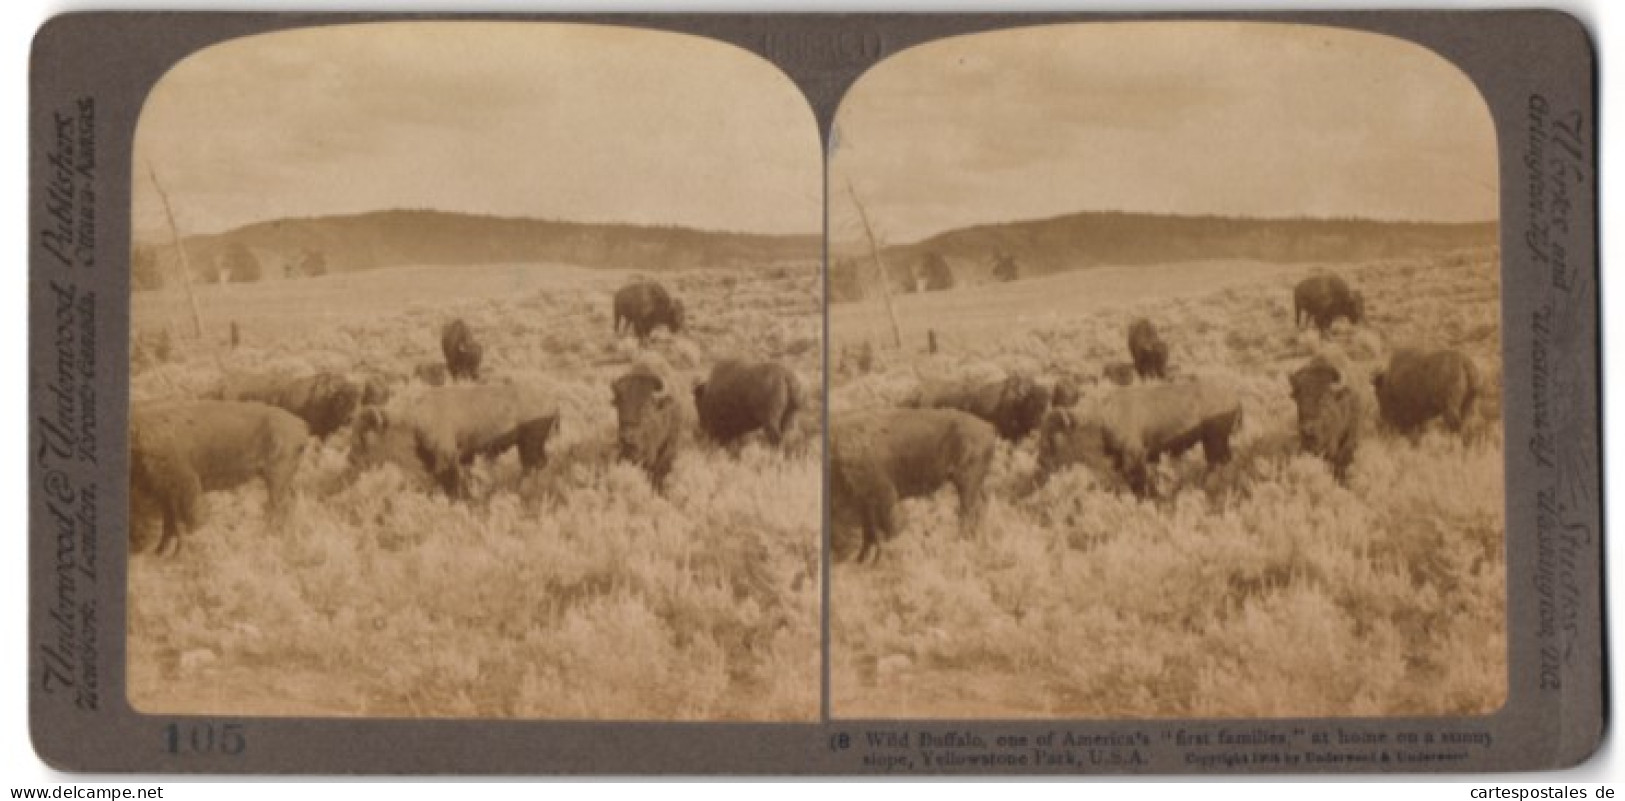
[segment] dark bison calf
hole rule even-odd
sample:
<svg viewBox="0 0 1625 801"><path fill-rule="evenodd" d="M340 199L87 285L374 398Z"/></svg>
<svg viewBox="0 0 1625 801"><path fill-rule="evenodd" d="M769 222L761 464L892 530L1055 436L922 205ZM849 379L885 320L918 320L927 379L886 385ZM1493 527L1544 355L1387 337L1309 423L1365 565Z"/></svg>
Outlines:
<svg viewBox="0 0 1625 801"><path fill-rule="evenodd" d="M546 442L559 428L559 413L555 404L523 386L500 384L433 388L399 408L365 407L358 413L353 429L350 464L363 470L387 461L424 469L451 498L470 498L467 471L477 457L495 458L517 447L522 469L528 473L547 465Z"/></svg>
<svg viewBox="0 0 1625 801"><path fill-rule="evenodd" d="M905 406L924 409L955 409L969 413L991 424L1000 436L1012 442L1018 441L1038 427L1051 402L1051 390L1025 376L1015 375L1003 379L987 382L930 382L923 384L917 392L905 402Z"/></svg>
<svg viewBox="0 0 1625 801"><path fill-rule="evenodd" d="M1161 338L1155 327L1148 319L1138 318L1130 326L1127 332L1128 346L1136 374L1142 379L1154 378L1165 379L1169 352L1168 346Z"/></svg>
<svg viewBox="0 0 1625 801"><path fill-rule="evenodd" d="M714 365L707 379L694 386L693 395L701 429L713 440L722 444L728 444L760 429L769 443L778 445L793 423L795 415L806 404L799 381L792 371L777 363L725 360Z"/></svg>
<svg viewBox="0 0 1625 801"><path fill-rule="evenodd" d="M441 333L441 346L448 374L452 380L478 381L483 354L483 347L476 339L471 328L461 319L456 319L444 326Z"/></svg>
<svg viewBox="0 0 1625 801"><path fill-rule="evenodd" d="M1343 317L1353 324L1360 324L1364 317L1365 309L1363 293L1351 289L1341 276L1329 274L1320 274L1306 278L1297 284L1294 291L1294 324L1301 328L1306 321L1313 323L1323 336L1337 318Z"/></svg>
<svg viewBox="0 0 1625 801"><path fill-rule="evenodd" d="M1084 411L1052 410L1041 427L1038 460L1040 482L1064 467L1081 462L1097 472L1112 471L1121 476L1137 496L1155 494L1148 465L1158 462L1163 454L1179 455L1200 443L1209 467L1227 462L1231 456L1230 439L1242 421L1242 408L1234 391L1201 381L1137 386L1120 390Z"/></svg>
<svg viewBox="0 0 1625 801"><path fill-rule="evenodd" d="M329 370L306 376L295 376L275 374L229 374L222 382L216 398L221 400L261 402L291 412L306 423L312 435L325 439L338 430L350 424L366 393L372 390L371 384L363 384Z"/></svg>
<svg viewBox="0 0 1625 801"><path fill-rule="evenodd" d="M640 341L646 341L656 326L665 325L674 333L681 333L685 320L685 311L682 301L671 296L662 284L650 281L640 281L621 288L613 298L613 323L615 333L620 334L624 324L634 332Z"/></svg>
<svg viewBox="0 0 1625 801"><path fill-rule="evenodd" d="M1402 433L1415 433L1433 418L1442 417L1445 425L1451 432L1461 432L1473 411L1480 388L1478 370L1473 361L1457 350L1422 351L1415 349L1402 349L1393 353L1386 369L1375 373L1372 379L1382 419Z"/></svg>
<svg viewBox="0 0 1625 801"><path fill-rule="evenodd" d="M1290 375L1291 394L1297 408L1300 445L1303 451L1322 457L1332 466L1334 476L1340 481L1345 479L1358 447L1363 406L1358 395L1343 382L1341 372L1322 356L1316 358Z"/></svg>
<svg viewBox="0 0 1625 801"><path fill-rule="evenodd" d="M182 535L194 530L203 522L203 492L233 489L259 477L267 487L267 511L271 517L280 517L288 508L292 492L291 482L310 436L306 424L288 411L257 402L211 401L140 404L132 407L130 422L130 484L133 525L144 513L155 513L162 518L162 536L153 552L161 554L172 543L171 553L180 551Z"/></svg>
<svg viewBox="0 0 1625 801"><path fill-rule="evenodd" d="M618 425L617 434L618 452L621 459L644 468L657 492L663 491L677 454L682 427L682 411L675 398L669 391L665 380L649 368L639 365L612 382L613 404L616 408Z"/></svg>
<svg viewBox="0 0 1625 801"><path fill-rule="evenodd" d="M993 457L996 439L992 426L970 414L950 409L881 409L844 413L830 419L830 499L832 520L844 530L861 529L862 543L856 561L879 557L880 544L897 536L896 504L902 499L929 495L945 484L953 483L958 494L961 525L971 529L979 522L984 504L984 483Z"/></svg>

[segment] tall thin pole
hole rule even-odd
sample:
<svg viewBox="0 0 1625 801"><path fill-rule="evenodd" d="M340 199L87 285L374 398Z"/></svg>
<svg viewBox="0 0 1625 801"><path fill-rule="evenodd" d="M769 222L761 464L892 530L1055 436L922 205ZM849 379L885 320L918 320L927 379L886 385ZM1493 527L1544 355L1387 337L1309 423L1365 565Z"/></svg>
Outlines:
<svg viewBox="0 0 1625 801"><path fill-rule="evenodd" d="M889 276L881 256L879 247L864 206L858 198L849 179L847 189L857 209L871 248L872 258L880 279L882 296L890 321L894 338L895 347L902 348L903 343L899 323L892 300L889 285Z"/></svg>
<svg viewBox="0 0 1625 801"><path fill-rule="evenodd" d="M147 165L150 178L160 197L172 237L172 241L180 263L182 284L189 302L194 328L194 336L200 339L204 336L199 308L190 281L190 264L177 227L167 195L159 182L150 162Z"/></svg>

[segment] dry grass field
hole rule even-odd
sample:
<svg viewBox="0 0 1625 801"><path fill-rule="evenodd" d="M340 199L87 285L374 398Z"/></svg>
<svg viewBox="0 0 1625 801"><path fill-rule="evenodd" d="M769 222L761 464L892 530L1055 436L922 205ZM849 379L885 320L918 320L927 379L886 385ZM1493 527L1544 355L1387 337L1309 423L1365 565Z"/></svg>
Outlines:
<svg viewBox="0 0 1625 801"><path fill-rule="evenodd" d="M1094 268L1028 280L895 298L906 346L894 350L886 314L878 301L833 305L831 312L831 411L896 404L924 378L953 375L1097 376L1103 363L1128 360L1124 330L1138 315L1154 319L1171 349L1170 371L1234 386L1245 408L1233 464L1208 474L1198 449L1161 465L1162 483L1181 487L1170 499L1139 500L1079 466L1034 489L1035 439L1000 447L989 482L990 505L977 537L959 535L952 488L904 504L905 527L877 565L836 564L832 574L831 710L837 718L1370 716L1483 714L1499 709L1507 693L1499 256L1493 249L1335 267L1367 296L1368 320L1360 327L1338 322L1327 337L1293 327L1292 286L1315 267L1239 262ZM1487 386L1465 438L1431 430L1413 441L1378 427L1369 378L1395 347L1457 347L1476 362ZM1287 375L1319 352L1339 361L1366 403L1363 440L1346 485L1336 482L1324 461L1297 453ZM870 365L851 355L866 340L875 346ZM926 329L937 332L941 352L925 353ZM1102 383L1085 386L1084 401L1111 388Z"/></svg>
<svg viewBox="0 0 1625 801"><path fill-rule="evenodd" d="M389 467L352 475L346 459L348 431L313 449L301 466L291 521L284 530L266 526L262 484L209 495L210 517L174 558L134 554L129 573L129 698L144 712L274 715L666 720L815 719L819 710L822 309L819 266L808 261L744 271L688 271L653 275L686 301L690 325L680 336L659 335L646 350L611 333L611 297L629 273L535 264L385 269L290 281L199 287L207 342L186 339L191 314L179 289L135 294L134 333L150 346L132 357L134 399L196 397L228 370L375 370L411 376L414 363L440 360L439 327L456 316L469 321L484 346L486 373L547 389L562 407L561 430L549 444L550 463L542 473L523 479L514 453L475 471L475 501L453 503L411 471ZM652 491L643 471L614 460L615 416L608 383L639 357L664 363L677 377L690 428L695 417L687 383L727 355L780 360L799 375L810 401L781 453L752 438L735 453L696 440L690 431L664 496ZM238 322L243 343L227 349L229 322ZM174 330L166 357L155 344L166 327ZM397 396L422 390L409 382Z"/></svg>

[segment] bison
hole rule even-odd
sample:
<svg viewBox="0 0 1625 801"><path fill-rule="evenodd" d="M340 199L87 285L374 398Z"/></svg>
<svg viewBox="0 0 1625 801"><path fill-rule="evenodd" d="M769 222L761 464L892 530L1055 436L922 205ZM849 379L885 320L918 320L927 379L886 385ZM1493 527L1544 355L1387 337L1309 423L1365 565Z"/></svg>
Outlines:
<svg viewBox="0 0 1625 801"><path fill-rule="evenodd" d="M617 439L620 459L643 467L656 491L663 491L677 454L682 426L681 408L662 377L646 366L638 365L612 382L613 404L616 408L618 424Z"/></svg>
<svg viewBox="0 0 1625 801"><path fill-rule="evenodd" d="M1294 291L1294 324L1301 328L1306 321L1313 323L1323 336L1338 317L1347 318L1351 324L1360 324L1364 317L1365 309L1363 293L1350 288L1340 276L1329 274L1320 274L1306 278L1297 284Z"/></svg>
<svg viewBox="0 0 1625 801"><path fill-rule="evenodd" d="M615 333L620 334L624 323L635 333L640 342L647 340L651 332L660 325L666 325L674 334L682 331L685 319L685 311L681 299L673 298L661 284L650 281L641 281L622 287L615 295L613 305L613 324Z"/></svg>
<svg viewBox="0 0 1625 801"><path fill-rule="evenodd" d="M1099 472L1110 470L1122 476L1136 496L1155 494L1148 465L1158 462L1163 454L1179 455L1200 442L1209 467L1224 463L1231 458L1230 439L1242 421L1242 408L1234 391L1202 381L1182 383L1144 385L1122 389L1083 411L1052 409L1041 426L1038 459L1038 481L1067 466L1080 462Z"/></svg>
<svg viewBox="0 0 1625 801"><path fill-rule="evenodd" d="M1025 376L1013 375L1004 379L988 382L970 382L926 383L905 402L905 406L924 409L943 408L967 412L991 424L1000 436L1012 442L1018 441L1038 426L1051 402L1051 390Z"/></svg>
<svg viewBox="0 0 1625 801"><path fill-rule="evenodd" d="M1382 419L1397 430L1406 433L1415 433L1433 418L1442 417L1447 428L1453 432L1461 432L1472 413L1480 390L1478 369L1472 360L1454 349L1425 352L1415 349L1401 349L1392 354L1386 369L1373 374L1372 381Z"/></svg>
<svg viewBox="0 0 1625 801"><path fill-rule="evenodd" d="M443 327L441 334L441 345L448 374L452 380L478 381L480 367L483 355L483 348L474 336L472 329L461 319L455 319Z"/></svg>
<svg viewBox="0 0 1625 801"><path fill-rule="evenodd" d="M248 401L264 403L292 413L306 423L312 435L324 439L352 422L354 413L372 387L331 371L323 371L309 376L295 376L279 374L233 374L225 377L212 399L231 401Z"/></svg>
<svg viewBox="0 0 1625 801"><path fill-rule="evenodd" d="M830 499L832 520L847 528L856 527L862 531L862 545L856 559L860 563L871 557L878 560L881 542L897 536L896 506L900 499L927 496L945 484L952 483L958 492L961 526L974 527L980 520L984 503L984 483L994 455L996 437L993 426L965 412L951 409L901 409L860 410L835 416L830 420Z"/></svg>
<svg viewBox="0 0 1625 801"><path fill-rule="evenodd" d="M1129 327L1127 333L1128 345L1135 372L1142 380L1152 378L1166 379L1166 370L1169 353L1167 344L1163 341L1154 325L1147 318L1137 318Z"/></svg>
<svg viewBox="0 0 1625 801"><path fill-rule="evenodd" d="M791 426L795 416L806 404L799 381L793 372L778 363L725 360L714 365L708 378L694 386L693 395L701 429L713 440L725 445L759 429L770 444L778 445Z"/></svg>
<svg viewBox="0 0 1625 801"><path fill-rule="evenodd" d="M1323 357L1317 357L1311 362L1295 371L1289 377L1292 397L1297 407L1299 439L1302 451L1322 457L1332 466L1334 478L1343 481L1357 451L1363 406L1358 395L1344 383L1337 367Z"/></svg>
<svg viewBox="0 0 1625 801"><path fill-rule="evenodd" d="M438 387L428 391L397 408L365 407L358 413L353 427L351 465L364 470L386 461L423 468L450 497L463 500L470 497L467 471L477 457L495 458L516 447L522 469L528 473L547 465L546 444L559 427L560 416L556 405L531 389L511 384Z"/></svg>
<svg viewBox="0 0 1625 801"><path fill-rule="evenodd" d="M153 553L160 554L172 543L171 554L180 550L182 535L195 530L203 520L203 492L233 489L259 477L267 485L267 509L272 517L279 517L287 511L292 493L292 480L310 437L306 424L292 413L263 403L214 400L137 404L130 414L130 485L133 523L147 511L162 516L162 536Z"/></svg>

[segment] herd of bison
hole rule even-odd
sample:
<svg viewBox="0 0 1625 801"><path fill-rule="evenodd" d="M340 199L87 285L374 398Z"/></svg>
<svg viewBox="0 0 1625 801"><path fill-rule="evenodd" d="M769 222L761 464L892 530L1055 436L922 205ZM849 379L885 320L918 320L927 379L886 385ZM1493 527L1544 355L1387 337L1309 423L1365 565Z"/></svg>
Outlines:
<svg viewBox="0 0 1625 801"><path fill-rule="evenodd" d="M1178 456L1200 444L1209 468L1231 461L1231 441L1247 414L1235 390L1203 378L1169 379L1169 350L1152 320L1137 318L1127 328L1127 348L1131 361L1106 364L1101 372L1113 390L1084 400L1079 382L1063 378L1048 386L1020 373L997 380L928 380L896 407L865 408L831 416L829 497L837 544L857 545L857 562L878 558L883 543L899 534L898 504L901 499L928 496L949 483L957 490L960 526L968 533L978 530L985 505L985 487L998 437L1016 444L1036 432L1036 483L1077 464L1114 481L1141 498L1161 496L1152 468L1163 455ZM1413 436L1434 420L1461 434L1481 391L1478 367L1459 350L1399 348L1371 378L1380 421L1392 432ZM1298 448L1324 459L1336 480L1343 481L1357 456L1365 403L1332 361L1317 355L1293 371L1283 389L1295 401ZM1365 298L1338 275L1325 273L1308 277L1294 287L1294 326L1313 325L1323 337L1339 318L1357 326L1365 322Z"/></svg>
<svg viewBox="0 0 1625 801"><path fill-rule="evenodd" d="M484 348L470 325L458 318L441 327L442 361L417 365L413 376L431 388L391 405L392 389L407 377L366 370L294 376L277 373L228 374L202 398L153 400L132 405L130 425L132 548L155 526L162 526L154 554L176 553L184 537L204 522L204 493L231 489L259 479L267 489L267 518L276 522L290 507L294 479L310 442L349 429L348 463L356 474L388 463L426 475L448 496L459 501L471 498L470 470L476 461L516 450L522 470L528 474L547 465L549 440L564 424L556 401L526 384L481 377ZM710 365L709 376L691 387L701 433L718 444L729 445L755 432L777 447L806 402L795 372L778 363L725 359ZM617 414L616 446L619 458L643 468L655 490L663 489L682 440L683 418L668 377L641 362L614 379L609 387ZM638 281L621 288L614 297L614 332L630 331L644 344L657 326L681 333L685 315L683 304L657 282Z"/></svg>
<svg viewBox="0 0 1625 801"><path fill-rule="evenodd" d="M415 377L435 386L405 404L387 405L398 375L324 372L298 377L270 374L228 375L207 398L151 401L133 405L130 428L132 530L162 523L155 553L173 553L203 520L203 493L264 481L271 520L287 511L295 475L309 441L350 429L349 465L360 472L389 462L424 473L453 500L470 498L469 470L475 461L516 450L526 473L546 466L548 442L563 423L556 402L519 383L481 381L482 347L473 328L459 318L441 329L442 361L418 366ZM1049 387L1020 374L992 382L928 382L901 406L836 413L829 421L829 501L836 531L861 542L857 562L879 558L882 543L898 535L898 501L955 486L962 527L976 529L984 506L984 485L999 437L1016 443L1037 431L1037 482L1073 465L1118 478L1129 491L1141 497L1161 495L1151 468L1165 454L1177 456L1200 444L1209 467L1229 461L1232 439L1246 412L1233 390L1202 379L1168 380L1168 348L1151 320L1140 318L1126 331L1130 360L1104 369L1115 390L1086 400L1076 382L1061 379ZM722 360L692 390L700 433L725 445L755 433L776 447L807 402L794 372L777 363ZM1403 348L1372 379L1380 421L1396 432L1411 435L1436 419L1457 433L1471 416L1480 387L1475 363L1458 351ZM641 466L655 490L663 489L679 447L683 418L667 377L638 364L611 381L619 459ZM1364 405L1333 363L1318 355L1289 375L1300 448L1323 458L1340 481L1357 456ZM1324 334L1338 318L1357 325L1365 319L1364 298L1337 275L1319 273L1300 282L1294 292L1294 325L1312 324ZM638 281L614 295L614 332L630 331L642 342L659 326L682 331L684 304L655 281Z"/></svg>

